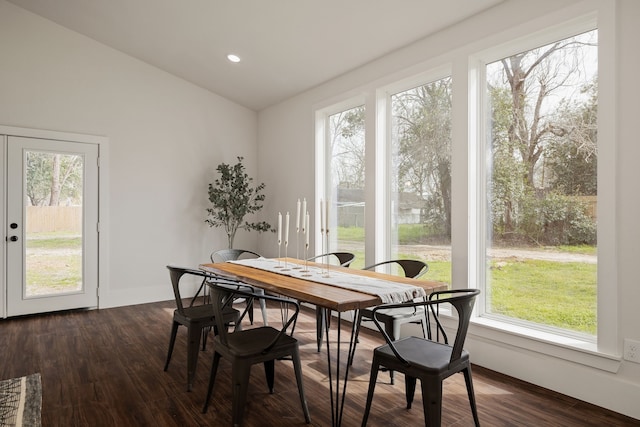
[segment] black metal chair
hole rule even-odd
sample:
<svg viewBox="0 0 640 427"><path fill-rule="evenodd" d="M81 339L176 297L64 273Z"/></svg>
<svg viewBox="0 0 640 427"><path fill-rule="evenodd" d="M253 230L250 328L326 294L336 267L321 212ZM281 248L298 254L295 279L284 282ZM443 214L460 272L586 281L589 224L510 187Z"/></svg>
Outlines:
<svg viewBox="0 0 640 427"><path fill-rule="evenodd" d="M307 404L304 394L301 361L300 361L298 341L286 332L296 321L299 311L299 304L293 300L262 294L254 294L241 291L235 291L227 287L221 287L214 284L209 288L217 321L218 333L213 340L214 353L206 400L202 412L206 413L212 394L220 359L223 357L229 360L232 366L231 370L233 391L232 412L233 426L242 425L250 374L251 365L263 363L268 387L271 394L273 393L275 374L275 361L292 360L296 378L300 400L306 423L311 422ZM281 329L277 329L271 326L264 326L230 332L226 328L220 316L227 309L229 302L238 297L243 298L268 300L278 302L291 308L287 312L292 314L284 320ZM245 311L240 318L244 318Z"/></svg>
<svg viewBox="0 0 640 427"><path fill-rule="evenodd" d="M307 259L307 261L314 261L321 260L326 258L326 262L338 265L344 267L349 267L355 258L355 254L348 252L332 252L315 256ZM320 352L321 347L323 340L323 332L325 325L330 325L331 314L330 310L319 307L316 307L317 342L317 351Z"/></svg>
<svg viewBox="0 0 640 427"><path fill-rule="evenodd" d="M249 250L241 249L223 249L212 252L210 256L212 262L219 263L241 259L252 258L257 258L261 256L257 253ZM264 300L259 300L261 310L264 324L268 325L266 306ZM250 309L248 312L250 323L253 324L254 318L252 301L247 301L248 306ZM253 288L256 294L264 293L264 291L258 288Z"/></svg>
<svg viewBox="0 0 640 427"><path fill-rule="evenodd" d="M188 342L187 347L187 390L191 391L197 364L199 349L202 335L203 351L206 345L206 335L212 327L217 326L212 305L207 303L196 304L199 291L191 300L190 304L186 307L183 301L180 289L181 280L184 275L196 276L208 281L215 280L223 281L225 280L203 271L180 267L168 266L176 304L174 312L169 345L164 371L168 370L179 326L182 325L187 327ZM237 323L241 312L230 307L223 311L221 320L222 324Z"/></svg>
<svg viewBox="0 0 640 427"><path fill-rule="evenodd" d="M378 318L383 324L392 341L400 338L400 330L402 325L408 323L418 323L422 325L423 337L426 337L426 322L425 311L423 307L414 307L412 308L404 307L397 309L385 309L378 312ZM395 266L402 270L405 277L418 278L424 275L428 270L428 265L423 261L408 259L401 259L397 260L389 260L374 264L364 268L366 270L374 270L380 266ZM356 332L353 350L348 363L352 364L361 325L363 321L373 321L373 308L360 309L356 322ZM390 383L394 384L393 370L390 370Z"/></svg>
<svg viewBox="0 0 640 427"><path fill-rule="evenodd" d="M374 321L377 327L384 336L386 343L374 350L370 379L364 415L361 426L366 426L372 402L379 369L383 366L394 371L405 373L405 392L407 409L410 409L414 397L417 380L421 380L421 385L425 423L426 427L439 427L441 423L442 401L442 384L445 379L458 372L463 373L475 425L479 427L479 423L473 386L469 353L463 349L475 300L480 291L476 289L437 291L430 295L427 301L382 305L373 309ZM432 313L436 328L436 339L432 340L432 330L428 329L428 338L408 337L393 341L382 326L377 316L384 309L422 307ZM453 345L449 344L448 338L439 318L440 305L450 304L457 313L458 323Z"/></svg>
<svg viewBox="0 0 640 427"><path fill-rule="evenodd" d="M241 249L223 249L212 252L210 256L212 262L216 263L221 262L232 261L248 257L261 257L258 253L249 250Z"/></svg>
<svg viewBox="0 0 640 427"><path fill-rule="evenodd" d="M354 254L350 252L331 252L312 257L307 259L307 261L315 261L320 260L324 258L328 258L327 262L331 263L335 263L337 260L337 264L344 267L348 267L352 263L355 258Z"/></svg>

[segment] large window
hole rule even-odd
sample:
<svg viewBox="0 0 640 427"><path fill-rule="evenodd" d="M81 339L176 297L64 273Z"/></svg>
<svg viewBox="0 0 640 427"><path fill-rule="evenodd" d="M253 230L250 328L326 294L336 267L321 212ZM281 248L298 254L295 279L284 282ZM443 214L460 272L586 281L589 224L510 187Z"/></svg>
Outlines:
<svg viewBox="0 0 640 427"><path fill-rule="evenodd" d="M365 247L365 228L364 224L365 202L365 137L364 133L365 115L365 106L357 106L328 115L327 120L328 129L326 133L328 149L329 170L326 176L326 198L330 203L329 209L331 213L329 217L330 227L336 230L336 233L330 233L330 244L326 251L342 251L353 252L356 256L355 267L364 267Z"/></svg>
<svg viewBox="0 0 640 427"><path fill-rule="evenodd" d="M450 283L451 259L451 78L447 77L393 94L390 98L391 119L389 196L390 224L390 244L391 258L413 258L425 261L429 266L428 278Z"/></svg>
<svg viewBox="0 0 640 427"><path fill-rule="evenodd" d="M452 82L450 76L432 79L417 78L385 88L379 92L379 105L384 104L384 119L386 132L377 139L379 151L373 149L374 141L365 139L365 105L343 108L338 105L320 113L318 124L323 129L321 140L325 162L321 168L324 172L321 194L330 201L330 226L337 231L330 234L329 251L347 251L355 253L356 259L351 266L357 268L387 259L407 258L423 260L429 265L429 273L423 278L451 283L451 98ZM378 152L378 159L372 163L364 154ZM367 192L366 181L376 183L376 190ZM374 251L366 258L365 249L374 241ZM367 212L377 218L369 223L365 221ZM365 170L365 165L374 165L374 172ZM376 234L366 228L375 223Z"/></svg>
<svg viewBox="0 0 640 427"><path fill-rule="evenodd" d="M596 228L597 180L597 112L598 90L597 55L597 31L593 30L504 57L486 65L486 96L488 100L486 158L486 207L487 213L485 259L485 314L535 327L562 333L595 336L597 331L597 245Z"/></svg>
<svg viewBox="0 0 640 427"><path fill-rule="evenodd" d="M617 351L615 228L616 191L615 78L612 15L585 11L583 16L557 21L530 33L513 30L503 43L476 49L472 46L425 63L425 68L363 86L357 101L328 106L317 112L319 157L318 194L332 199L335 210L331 217L339 228L331 248L357 252L356 268L390 258L416 258L428 262L430 270L423 278L445 282L452 288L479 287L482 291L474 313L474 333L561 357L574 357L576 349L595 366L604 367L608 360L586 356L587 351L610 355ZM521 337L536 337L524 342Z"/></svg>

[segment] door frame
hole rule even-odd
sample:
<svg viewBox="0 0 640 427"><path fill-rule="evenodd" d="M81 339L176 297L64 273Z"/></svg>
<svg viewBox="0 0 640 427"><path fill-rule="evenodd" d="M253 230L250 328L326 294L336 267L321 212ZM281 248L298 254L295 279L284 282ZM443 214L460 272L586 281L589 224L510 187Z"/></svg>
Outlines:
<svg viewBox="0 0 640 427"><path fill-rule="evenodd" d="M0 155L0 213L1 229L3 233L3 243L0 250L0 318L6 318L7 314L6 251L6 238L8 234L6 212L7 195L5 190L7 175L5 154L9 136L36 138L84 143L90 143L98 145L98 265L98 308L100 308L100 294L105 291L108 280L108 224L108 149L109 141L107 137L101 136L48 130L24 128L0 125L0 144L2 149Z"/></svg>

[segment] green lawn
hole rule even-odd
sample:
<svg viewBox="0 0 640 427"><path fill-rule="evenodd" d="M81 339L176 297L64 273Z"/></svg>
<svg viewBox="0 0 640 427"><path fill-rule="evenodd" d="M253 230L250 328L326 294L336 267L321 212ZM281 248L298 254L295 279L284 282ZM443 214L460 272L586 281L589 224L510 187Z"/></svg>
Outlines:
<svg viewBox="0 0 640 427"><path fill-rule="evenodd" d="M493 262L491 268L491 312L524 320L595 335L596 331L596 309L597 273L595 264L526 260L511 262Z"/></svg>
<svg viewBox="0 0 640 427"><path fill-rule="evenodd" d="M31 233L27 238L26 273L27 295L39 295L80 290L82 285L82 260L81 251L82 240L80 236L55 233Z"/></svg>
<svg viewBox="0 0 640 427"><path fill-rule="evenodd" d="M597 265L577 262L559 262L528 259L524 260L508 259L495 259L490 265L490 276L491 294L487 311L496 314L593 335L597 332L596 306L597 296ZM429 264L429 271L423 278L451 284L451 261L424 260ZM339 228L338 233L341 240L360 242L364 241L364 233L362 228ZM564 252L596 255L596 248L591 246L564 246L553 249L559 252ZM410 244L418 237L409 237L416 232L415 227L401 227L399 234L402 244ZM364 268L364 252L358 252L351 268ZM398 254L399 258L420 258L407 254Z"/></svg>
<svg viewBox="0 0 640 427"><path fill-rule="evenodd" d="M81 236L44 236L46 237L30 238L27 239L27 248L30 249L76 249L81 248L82 240Z"/></svg>

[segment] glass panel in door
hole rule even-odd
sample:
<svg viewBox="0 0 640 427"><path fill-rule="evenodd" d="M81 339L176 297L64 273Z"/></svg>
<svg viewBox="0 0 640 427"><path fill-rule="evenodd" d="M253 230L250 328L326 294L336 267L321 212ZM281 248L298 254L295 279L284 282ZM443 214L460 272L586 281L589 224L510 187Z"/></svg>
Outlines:
<svg viewBox="0 0 640 427"><path fill-rule="evenodd" d="M26 171L25 178L26 197L24 198L26 215L25 222L25 267L26 273L25 294L27 298L35 296L77 292L83 289L82 253L83 173L84 158L79 155L25 150Z"/></svg>

